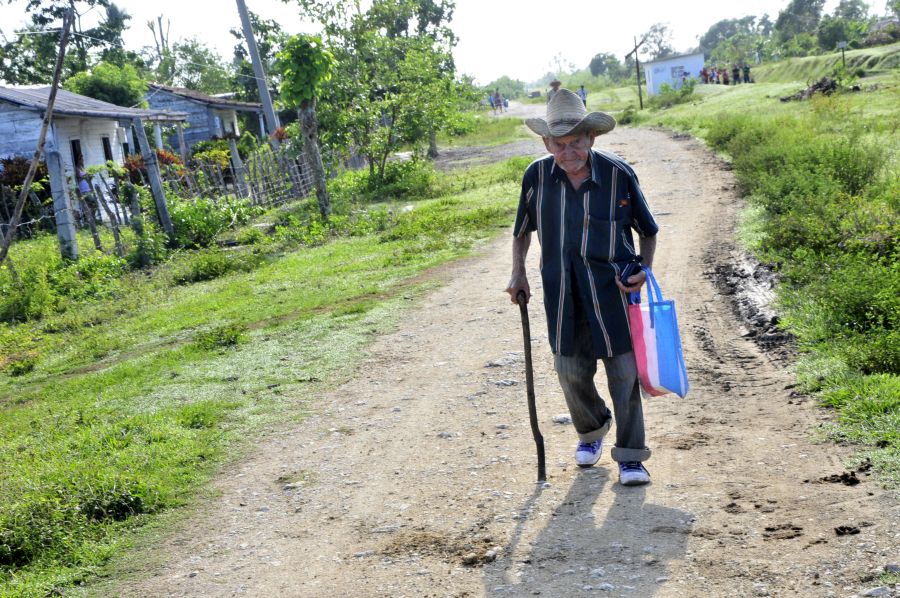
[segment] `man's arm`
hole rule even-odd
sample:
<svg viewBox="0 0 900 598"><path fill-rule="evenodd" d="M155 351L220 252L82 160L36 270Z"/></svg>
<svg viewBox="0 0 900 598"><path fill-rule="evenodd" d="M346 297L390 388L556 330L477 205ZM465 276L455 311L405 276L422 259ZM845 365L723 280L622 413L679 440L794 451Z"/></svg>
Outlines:
<svg viewBox="0 0 900 598"><path fill-rule="evenodd" d="M639 242L641 256L643 259L642 264L647 267L652 269L652 266L657 243L657 235L645 237L640 237ZM629 277L627 281L622 281L616 276L616 284L622 292L638 292L643 285L646 279L646 273L642 270L636 274Z"/></svg>
<svg viewBox="0 0 900 598"><path fill-rule="evenodd" d="M512 247L513 251L512 260L512 273L510 281L506 290L510 295L511 303L517 303L517 296L520 291L524 292L526 297L526 302L530 299L531 295L526 273L525 263L531 240L531 232L527 232L514 238Z"/></svg>

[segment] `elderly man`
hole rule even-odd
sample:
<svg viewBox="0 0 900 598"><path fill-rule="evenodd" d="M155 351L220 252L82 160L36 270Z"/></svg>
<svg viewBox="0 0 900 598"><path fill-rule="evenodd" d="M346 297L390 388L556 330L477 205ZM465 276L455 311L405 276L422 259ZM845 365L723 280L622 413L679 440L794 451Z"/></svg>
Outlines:
<svg viewBox="0 0 900 598"><path fill-rule="evenodd" d="M610 429L613 416L593 384L599 358L604 363L616 426L616 443L610 454L618 463L622 485L648 484L650 476L643 464L651 455L646 446L641 398L626 312L626 293L639 290L646 279L640 263L652 266L658 228L641 191L633 169L616 155L591 148L596 137L614 129L616 120L603 112L587 112L580 98L568 89L560 89L548 105L546 118L527 119L526 125L540 136L551 155L533 162L524 173L519 206L514 229L512 277L506 290L514 303L520 291L531 297L524 262L535 230L541 246L541 272L550 343L559 380L579 439L575 460L580 467L590 467L599 461L604 437ZM632 230L640 235L640 255L635 251Z"/></svg>

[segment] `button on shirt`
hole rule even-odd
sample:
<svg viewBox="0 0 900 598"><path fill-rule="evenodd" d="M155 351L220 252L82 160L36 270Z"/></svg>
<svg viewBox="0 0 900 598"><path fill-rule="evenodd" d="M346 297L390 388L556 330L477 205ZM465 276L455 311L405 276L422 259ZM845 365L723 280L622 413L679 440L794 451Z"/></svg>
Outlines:
<svg viewBox="0 0 900 598"><path fill-rule="evenodd" d="M517 237L536 230L541 248L541 273L550 344L554 354L573 355L574 348L575 304L571 291L575 288L590 324L594 357L603 358L631 351L625 296L615 284L615 278L627 264L638 260L632 230L642 237L657 235L658 228L631 167L613 153L591 149L589 156L592 176L575 191L564 172L551 155L533 162L525 172L514 231Z"/></svg>

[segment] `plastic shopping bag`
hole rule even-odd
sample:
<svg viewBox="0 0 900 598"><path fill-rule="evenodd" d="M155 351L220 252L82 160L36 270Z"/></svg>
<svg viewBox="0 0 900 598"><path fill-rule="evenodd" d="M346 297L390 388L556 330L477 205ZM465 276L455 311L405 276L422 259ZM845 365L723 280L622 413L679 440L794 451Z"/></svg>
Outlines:
<svg viewBox="0 0 900 598"><path fill-rule="evenodd" d="M629 294L628 316L633 348L637 364L639 381L644 391L653 396L661 396L673 392L684 399L689 389L680 336L678 330L674 300L664 300L658 283L649 268L644 267L647 277L647 303L640 303L640 292Z"/></svg>

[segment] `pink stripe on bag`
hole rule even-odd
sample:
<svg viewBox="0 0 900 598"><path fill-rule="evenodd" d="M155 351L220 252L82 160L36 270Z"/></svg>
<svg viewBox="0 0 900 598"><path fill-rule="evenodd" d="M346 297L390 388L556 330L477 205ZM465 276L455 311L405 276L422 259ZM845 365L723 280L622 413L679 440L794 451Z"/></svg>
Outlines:
<svg viewBox="0 0 900 598"><path fill-rule="evenodd" d="M659 388L659 379L655 333L649 325L649 312L641 310L642 304L632 304L627 306L630 327L632 334L632 343L640 382L645 391L652 396L661 396L668 393Z"/></svg>

